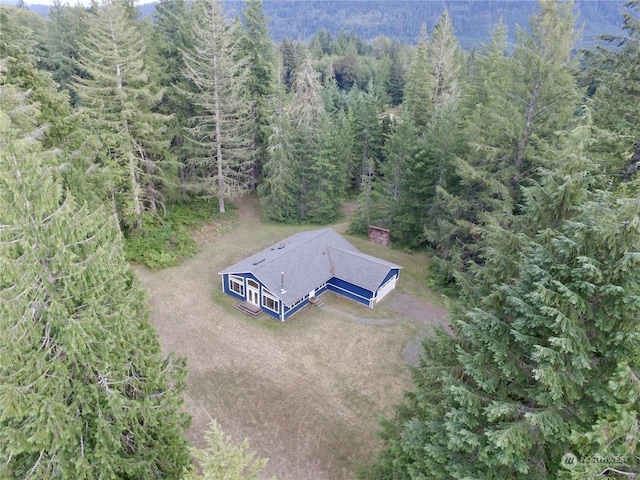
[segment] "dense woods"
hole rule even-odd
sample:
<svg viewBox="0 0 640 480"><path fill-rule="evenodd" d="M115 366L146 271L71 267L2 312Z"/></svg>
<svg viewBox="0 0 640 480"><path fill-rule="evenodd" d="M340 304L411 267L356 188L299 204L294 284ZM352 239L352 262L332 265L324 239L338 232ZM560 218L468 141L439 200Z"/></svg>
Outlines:
<svg viewBox="0 0 640 480"><path fill-rule="evenodd" d="M363 236L371 224L390 229L394 247L427 252L434 258L424 279L450 296L450 329L425 340L421 364L413 370L414 386L380 428L384 446L375 464L361 469L362 479L463 478L596 478L603 473L618 479L639 476L640 342L640 120L637 115L640 84L640 2L629 1L618 21L619 34L605 33L598 46L578 52L580 33L573 1L541 0L526 27L512 31L497 17L488 42L470 51L458 40L455 16L439 7L438 16L423 15L408 40L376 34L365 40L346 27L336 34L320 27L302 43L298 32L274 42L262 1L231 2L232 16L220 0L161 0L151 17L141 19L134 1L113 0L86 8L56 2L45 19L21 7L0 6L0 473L5 478L183 478L192 460L184 434L189 421L181 409L186 367L180 358L162 357L141 290L126 260L160 268L178 262L194 248L184 227L195 218L225 214L229 201L250 191L259 196L265 222L323 225L340 220L345 200L356 205L349 231ZM245 445L234 450L214 423L207 451L195 452L205 471L189 471L190 478L216 478L223 462L237 478L256 477L263 463L254 463ZM562 466L563 454L618 459L613 464L579 462L573 469Z"/></svg>

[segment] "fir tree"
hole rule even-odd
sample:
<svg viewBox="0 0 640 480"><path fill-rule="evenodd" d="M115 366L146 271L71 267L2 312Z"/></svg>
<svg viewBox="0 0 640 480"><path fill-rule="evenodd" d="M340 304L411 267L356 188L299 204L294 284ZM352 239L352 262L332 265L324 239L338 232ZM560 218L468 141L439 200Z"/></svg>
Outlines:
<svg viewBox="0 0 640 480"><path fill-rule="evenodd" d="M249 133L249 113L251 109L251 101L245 97L247 73L246 60L239 58L239 52L233 31L238 24L228 25L225 19L222 1L217 0L202 0L194 5L192 30L195 41L193 52L185 52L186 78L196 86L195 93L186 93L200 110L192 119L192 126L187 130L192 148L191 160L195 174L192 187L199 194L218 198L220 213L225 212L225 200L241 194L249 188L254 159L253 141Z"/></svg>
<svg viewBox="0 0 640 480"><path fill-rule="evenodd" d="M254 190L261 177L261 170L267 158L267 148L269 133L269 124L271 116L269 110L269 99L274 93L276 60L273 45L269 36L267 19L264 13L262 0L245 0L245 7L242 12L243 24L239 46L239 51L248 64L247 87L246 95L252 102L251 122L253 142L252 149L257 153L252 174L252 181Z"/></svg>
<svg viewBox="0 0 640 480"><path fill-rule="evenodd" d="M524 101L518 121L519 137L511 157L519 175L527 176L527 162L533 139L537 143L551 137L559 130L566 128L576 109L577 96L576 81L571 58L571 52L579 35L575 25L574 6L573 0L540 0L540 11L530 19L531 33L517 32L518 42L513 57L520 67L516 72L515 88L521 88L518 97Z"/></svg>
<svg viewBox="0 0 640 480"><path fill-rule="evenodd" d="M309 176L314 179L310 184L306 193L308 208L306 215L306 220L312 223L324 224L333 222L340 218L342 201L344 196L345 182L344 170L347 159L345 152L345 142L344 131L338 129L347 122L333 124L329 116L325 115L319 128L322 134L319 140L319 147L318 156L309 168Z"/></svg>
<svg viewBox="0 0 640 480"><path fill-rule="evenodd" d="M258 480L262 478L261 474L267 463L267 459L257 459L250 449L247 440L236 446L230 437L225 435L217 421L213 419L205 438L208 447L203 450L195 450L194 457L199 462L202 473L189 472L184 480ZM270 479L275 480L275 476Z"/></svg>
<svg viewBox="0 0 640 480"><path fill-rule="evenodd" d="M25 106L17 92L4 85L0 91L0 210L0 395L0 458L2 478L75 479L119 478L138 479L159 478L178 479L190 460L184 434L188 420L182 409L185 369L184 362L171 356L163 360L158 337L149 322L146 299L124 257L119 232L113 217L102 209L94 210L78 205L71 194L64 192L51 167L51 155L41 151L36 132L30 130L35 107Z"/></svg>
<svg viewBox="0 0 640 480"><path fill-rule="evenodd" d="M40 56L39 62L41 67L51 73L54 80L59 84L61 88L68 89L74 75L80 74L76 61L78 57L78 44L85 32L86 24L84 20L87 13L85 9L78 7L70 7L59 0L54 0L49 10L46 28L42 36L42 46L44 50L44 54Z"/></svg>
<svg viewBox="0 0 640 480"><path fill-rule="evenodd" d="M116 0L106 5L88 18L89 26L86 34L81 43L78 63L87 76L76 76L73 88L78 96L81 108L87 119L88 129L97 139L101 147L92 162L102 166L105 190L102 194L103 198L113 200L121 222L127 227L142 228L143 212L147 209L155 212L163 198L160 188L165 180L163 172L170 160L167 150L168 144L164 137L167 119L164 115L151 111L162 97L162 91L153 88L145 62L145 51L144 40L137 26L128 16L127 6Z"/></svg>
<svg viewBox="0 0 640 480"><path fill-rule="evenodd" d="M297 166L295 157L290 148L292 142L293 130L290 119L287 114L287 101L284 91L284 85L281 85L280 93L273 97L272 104L273 119L271 123L271 134L269 138L268 153L268 160L264 167L264 177L258 189L264 217L269 220L287 223L291 223L297 221L296 204L298 195Z"/></svg>
<svg viewBox="0 0 640 480"><path fill-rule="evenodd" d="M594 112L594 122L599 128L599 142L593 146L594 151L607 159L606 166L618 182L629 182L637 177L637 172L640 167L640 141L637 136L638 124L636 101L640 84L640 21L637 16L640 6L639 1L630 1L625 4L629 9L623 16L623 36L606 36L602 39L613 45L610 49L600 48L588 54L593 66L588 74L594 78L595 93L592 99L592 105Z"/></svg>
<svg viewBox="0 0 640 480"><path fill-rule="evenodd" d="M428 74L428 37L426 24L423 23L413 51L412 58L408 68L403 96L403 104L411 113L414 123L419 127L424 127L429 122L431 111L431 95Z"/></svg>
<svg viewBox="0 0 640 480"><path fill-rule="evenodd" d="M67 93L58 92L58 87L49 73L38 69L36 53L38 46L36 37L38 33L37 29L43 30L45 26L44 22L37 14L26 9L21 9L0 5L0 23L2 30L0 37L0 61L4 66L4 83L15 85L19 90L29 92L27 102L38 104L36 123L45 127L42 138L45 148L61 148L67 140L67 136L75 127Z"/></svg>
<svg viewBox="0 0 640 480"><path fill-rule="evenodd" d="M360 92L351 103L348 112L352 121L353 149L352 153L353 157L351 168L352 172L351 184L357 189L360 187L367 164L373 161L374 171L378 171L383 158L383 152L384 138L382 125L380 119L380 100L370 93Z"/></svg>
<svg viewBox="0 0 640 480"><path fill-rule="evenodd" d="M290 92L293 80L293 73L296 68L295 47L294 42L290 39L284 38L281 43L279 49L281 60L280 78L284 85L286 92Z"/></svg>
<svg viewBox="0 0 640 480"><path fill-rule="evenodd" d="M429 84L429 99L431 114L435 114L441 110L450 108L459 98L461 91L461 84L460 79L462 68L462 60L457 41L453 31L453 26L446 10L445 10L432 32L427 44L427 80Z"/></svg>
<svg viewBox="0 0 640 480"><path fill-rule="evenodd" d="M443 211L443 206L437 193L440 189L450 188L454 175L455 159L464 154L464 142L457 127L459 115L455 105L451 105L447 109L443 108L434 115L431 121L415 139L413 145L403 147L398 145L404 158L403 172L399 182L398 194L393 219L394 238L402 244L415 247L426 244L433 247L440 238L433 233L441 219ZM400 132L406 135L406 130Z"/></svg>
<svg viewBox="0 0 640 480"><path fill-rule="evenodd" d="M621 406L627 401L627 411L638 411L637 383L622 380L638 369L639 268L640 226L637 199L618 199L598 188L597 167L584 158L586 138L583 128L575 129L557 155L564 160L558 171L541 171L541 181L524 190L524 211L512 232L498 227L487 230L483 265L475 267L463 284L461 298L450 307L450 318L453 334L442 331L424 341L424 356L414 374L415 391L409 394L393 420L385 424L384 435L387 446L372 474L377 478L558 478L569 475L560 462L565 451L584 457L604 446L593 440L595 433L609 423L624 432L630 418ZM627 437L613 439L607 448L634 461L626 470L637 473L637 461Z"/></svg>
<svg viewBox="0 0 640 480"><path fill-rule="evenodd" d="M193 50L193 38L191 28L191 12L186 0L163 0L155 6L155 19L151 36L151 46L150 50L153 68L151 73L159 86L165 90L161 102L155 106L155 111L171 116L168 121L167 130L167 137L170 141L169 148L180 164L178 171L180 185L184 186L189 176L189 153L185 143L186 129L189 125L189 120L195 113L196 108L183 92L188 91L193 91L193 87L184 77L185 66L183 52Z"/></svg>
<svg viewBox="0 0 640 480"><path fill-rule="evenodd" d="M531 20L531 33L517 32L518 43L513 55L504 56L506 32L500 24L494 32L491 44L485 47L474 63L468 89L462 101L469 150L454 161L455 181L447 187L438 188L438 202L441 208L437 221L427 227L429 236L444 262L436 261L442 277L452 281L455 271L467 269L472 262L477 261L479 232L487 225L497 223L507 227L512 213L517 213L520 202L520 187L535 177L538 168L542 166L550 167L558 161L554 158L548 158L545 152L550 149L557 140L556 132L566 129L576 110L577 88L569 53L576 38L571 2L541 1L539 11Z"/></svg>

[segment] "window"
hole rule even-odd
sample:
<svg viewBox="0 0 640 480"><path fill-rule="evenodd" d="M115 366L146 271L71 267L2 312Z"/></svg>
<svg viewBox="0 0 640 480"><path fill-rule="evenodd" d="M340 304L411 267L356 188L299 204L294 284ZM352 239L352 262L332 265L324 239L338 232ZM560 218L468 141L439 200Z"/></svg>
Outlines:
<svg viewBox="0 0 640 480"><path fill-rule="evenodd" d="M300 299L290 306L289 305L289 309L292 309L296 307L302 303L306 300L307 300L308 296L306 296Z"/></svg>
<svg viewBox="0 0 640 480"><path fill-rule="evenodd" d="M275 312L279 312L279 303L278 299L265 289L264 288L262 298L262 305L266 308Z"/></svg>
<svg viewBox="0 0 640 480"><path fill-rule="evenodd" d="M239 295L244 297L244 280L242 277L232 276L230 274L229 279L229 289Z"/></svg>

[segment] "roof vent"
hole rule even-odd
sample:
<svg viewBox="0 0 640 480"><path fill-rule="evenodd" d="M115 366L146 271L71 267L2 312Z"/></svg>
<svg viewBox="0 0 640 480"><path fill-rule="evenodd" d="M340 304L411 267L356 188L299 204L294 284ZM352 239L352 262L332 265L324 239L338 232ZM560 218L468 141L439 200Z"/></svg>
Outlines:
<svg viewBox="0 0 640 480"><path fill-rule="evenodd" d="M283 244L282 242L278 247L278 249L283 249L285 246L284 242Z"/></svg>
<svg viewBox="0 0 640 480"><path fill-rule="evenodd" d="M264 259L262 259L258 261L253 263L254 266L259 264L265 261L267 259L262 258Z"/></svg>

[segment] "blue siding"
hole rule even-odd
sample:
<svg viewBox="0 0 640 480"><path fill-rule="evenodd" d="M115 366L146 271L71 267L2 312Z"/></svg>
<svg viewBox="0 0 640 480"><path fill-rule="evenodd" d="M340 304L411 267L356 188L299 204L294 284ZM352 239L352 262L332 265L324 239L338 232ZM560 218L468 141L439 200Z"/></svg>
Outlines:
<svg viewBox="0 0 640 480"><path fill-rule="evenodd" d="M242 296L233 291L229 289L229 275L224 273L223 278L223 292L233 297L244 301L247 298L244 296ZM246 280L244 290L246 296ZM241 275L235 275L233 276L240 277L242 276Z"/></svg>
<svg viewBox="0 0 640 480"><path fill-rule="evenodd" d="M262 303L262 299L263 289L268 291L255 276L249 273L243 274L234 274L233 277L240 277L244 279L244 289L245 295L243 296L229 289L229 278L230 274L223 274L223 292L233 297L242 301L247 301L247 279L251 279L255 281L259 284L259 297L260 307L263 312L277 319L280 319L280 312L282 308L282 301L278 298L278 312L275 312L265 307Z"/></svg>
<svg viewBox="0 0 640 480"><path fill-rule="evenodd" d="M318 296L322 294L323 293L328 290L328 285L325 284L325 286L317 290L316 291L316 296Z"/></svg>
<svg viewBox="0 0 640 480"><path fill-rule="evenodd" d="M265 313L279 320L280 320L280 316L279 313L277 313L265 307L261 307L261 310ZM280 304L282 303L281 301Z"/></svg>
<svg viewBox="0 0 640 480"><path fill-rule="evenodd" d="M281 319L280 314L284 308L284 319L288 318L309 304L308 296L306 296L303 302L293 308L289 309L284 305L282 301L279 301L279 312L275 312L267 308L262 305L262 299L263 289L266 290L259 280L249 272L242 274L236 274L232 276L244 278L244 288L245 296L241 296L229 289L229 278L230 274L223 274L223 292L242 301L246 301L247 284L246 280L249 278L254 280L260 285L259 292L259 298L262 311L268 315L279 320ZM370 302L375 293L368 290L338 278L334 276L328 283L315 291L316 297L328 290L351 299L366 306L370 306ZM391 269L378 288L394 276L399 275L399 269Z"/></svg>
<svg viewBox="0 0 640 480"><path fill-rule="evenodd" d="M285 309L284 319L285 318L286 319L290 317L292 315L303 308L308 305L308 296L302 303L291 309Z"/></svg>
<svg viewBox="0 0 640 480"><path fill-rule="evenodd" d="M389 280L393 277L397 275L399 276L399 269L392 269L383 280L378 287L379 288L383 285Z"/></svg>
<svg viewBox="0 0 640 480"><path fill-rule="evenodd" d="M373 297L373 292L335 277L328 282L328 289L346 297L368 306L370 305L370 301Z"/></svg>

